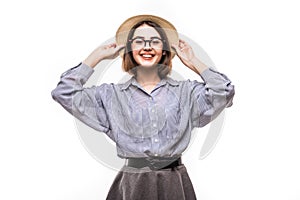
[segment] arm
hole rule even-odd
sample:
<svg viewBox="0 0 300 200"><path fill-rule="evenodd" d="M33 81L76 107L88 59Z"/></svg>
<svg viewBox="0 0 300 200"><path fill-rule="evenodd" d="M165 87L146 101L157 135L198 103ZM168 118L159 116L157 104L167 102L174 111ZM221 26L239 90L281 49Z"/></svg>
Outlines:
<svg viewBox="0 0 300 200"><path fill-rule="evenodd" d="M193 125L195 127L202 127L204 126L216 118L226 107L231 107L232 103L235 92L234 86L232 85L230 80L223 74L213 70L213 69L208 68L203 71L200 75L204 81L204 83L202 83L195 81L190 82L192 90L191 94L193 99L192 104L192 108L191 113Z"/></svg>
<svg viewBox="0 0 300 200"><path fill-rule="evenodd" d="M105 109L106 95L109 90L110 85L106 84L103 84L97 87L85 88L84 85L89 78L94 72L93 68L97 65L97 63L104 59L108 59L115 58L118 54L118 52L122 47L115 44L100 46L91 53L82 63L75 67L63 73L57 86L52 92L52 96L54 100L61 104L67 111L86 124L95 129L102 132L109 132L109 124L107 120L106 111Z"/></svg>
<svg viewBox="0 0 300 200"><path fill-rule="evenodd" d="M99 131L107 133L109 130L109 124L107 120L106 113L103 104L103 100L100 95L102 93L106 90L106 85L102 85L98 87L84 88L83 86L94 71L92 68L84 64L79 64L79 65L63 73L57 86L51 93L54 100L58 102L65 109L71 114L75 117L83 122L89 126Z"/></svg>
<svg viewBox="0 0 300 200"><path fill-rule="evenodd" d="M214 119L227 107L231 106L233 98L235 92L234 87L229 79L223 74L211 69L207 66L199 59L195 56L193 51L190 45L184 41L180 40L178 45L171 45L176 51L177 55L185 66L189 68L201 76L205 83L201 83L197 81L189 81L189 86L192 90L191 94L193 99L191 107L191 115L193 126L200 127L204 126Z"/></svg>

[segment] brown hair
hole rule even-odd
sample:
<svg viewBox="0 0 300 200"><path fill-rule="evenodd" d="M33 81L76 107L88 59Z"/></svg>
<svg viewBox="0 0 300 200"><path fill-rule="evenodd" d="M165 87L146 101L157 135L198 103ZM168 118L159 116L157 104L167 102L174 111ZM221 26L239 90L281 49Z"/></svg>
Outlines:
<svg viewBox="0 0 300 200"><path fill-rule="evenodd" d="M134 34L135 30L139 27L144 24L148 25L154 28L160 35L163 41L163 53L162 57L157 66L158 68L158 75L162 78L166 77L171 71L172 67L172 63L171 61L172 59L170 45L167 36L165 32L158 24L151 21L142 21L133 26L133 27L129 32L127 39L127 41L125 47L125 51L123 57L122 67L124 71L130 73L128 74L136 75L136 68L138 65L134 59L133 57L130 40L131 40Z"/></svg>

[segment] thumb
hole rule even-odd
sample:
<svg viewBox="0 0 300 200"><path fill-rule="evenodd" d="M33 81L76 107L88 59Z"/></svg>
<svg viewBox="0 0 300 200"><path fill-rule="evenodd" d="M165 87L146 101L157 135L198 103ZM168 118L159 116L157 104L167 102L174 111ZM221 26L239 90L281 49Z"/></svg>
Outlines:
<svg viewBox="0 0 300 200"><path fill-rule="evenodd" d="M119 51L125 48L125 45L117 45L116 47L116 51Z"/></svg>
<svg viewBox="0 0 300 200"><path fill-rule="evenodd" d="M178 52L180 52L180 49L178 45L174 44L171 45L171 46L175 51L178 56Z"/></svg>

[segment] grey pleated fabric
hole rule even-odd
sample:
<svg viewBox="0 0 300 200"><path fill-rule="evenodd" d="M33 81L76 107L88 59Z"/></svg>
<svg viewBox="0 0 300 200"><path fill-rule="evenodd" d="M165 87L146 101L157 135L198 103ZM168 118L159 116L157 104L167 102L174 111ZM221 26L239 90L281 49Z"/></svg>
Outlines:
<svg viewBox="0 0 300 200"><path fill-rule="evenodd" d="M172 169L151 170L147 167L139 169L134 168L126 166L125 165L122 169L117 175L108 193L107 200L196 200L196 195L191 181L187 172L186 168L183 164L179 166Z"/></svg>

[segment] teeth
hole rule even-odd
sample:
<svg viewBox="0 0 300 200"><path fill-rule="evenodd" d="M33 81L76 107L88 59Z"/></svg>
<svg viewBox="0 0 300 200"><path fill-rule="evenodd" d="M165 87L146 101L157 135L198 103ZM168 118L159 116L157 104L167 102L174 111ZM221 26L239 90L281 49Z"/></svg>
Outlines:
<svg viewBox="0 0 300 200"><path fill-rule="evenodd" d="M150 58L153 56L151 55L147 55L149 54L145 55L146 54L142 55L143 57Z"/></svg>

